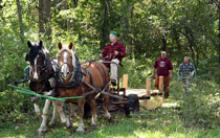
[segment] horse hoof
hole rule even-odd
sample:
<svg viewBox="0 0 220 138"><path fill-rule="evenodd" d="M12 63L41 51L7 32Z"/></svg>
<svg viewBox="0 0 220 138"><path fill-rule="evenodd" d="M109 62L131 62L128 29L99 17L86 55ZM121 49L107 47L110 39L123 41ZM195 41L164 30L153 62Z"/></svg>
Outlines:
<svg viewBox="0 0 220 138"><path fill-rule="evenodd" d="M96 124L92 124L92 128L94 131L97 127L97 125Z"/></svg>
<svg viewBox="0 0 220 138"><path fill-rule="evenodd" d="M111 117L107 119L110 124L113 120L112 117Z"/></svg>
<svg viewBox="0 0 220 138"><path fill-rule="evenodd" d="M37 132L38 136L44 136L46 134L47 130L46 129L44 130L38 130Z"/></svg>
<svg viewBox="0 0 220 138"><path fill-rule="evenodd" d="M114 117L113 119L112 117L108 119L108 123L115 123Z"/></svg>
<svg viewBox="0 0 220 138"><path fill-rule="evenodd" d="M77 128L76 132L83 133L85 132L84 128Z"/></svg>
<svg viewBox="0 0 220 138"><path fill-rule="evenodd" d="M72 124L67 124L66 127L67 129L71 129L72 128Z"/></svg>
<svg viewBox="0 0 220 138"><path fill-rule="evenodd" d="M49 127L50 127L54 128L56 124L55 122L51 122L49 123Z"/></svg>
<svg viewBox="0 0 220 138"><path fill-rule="evenodd" d="M36 113L37 117L41 117L41 113L39 112Z"/></svg>

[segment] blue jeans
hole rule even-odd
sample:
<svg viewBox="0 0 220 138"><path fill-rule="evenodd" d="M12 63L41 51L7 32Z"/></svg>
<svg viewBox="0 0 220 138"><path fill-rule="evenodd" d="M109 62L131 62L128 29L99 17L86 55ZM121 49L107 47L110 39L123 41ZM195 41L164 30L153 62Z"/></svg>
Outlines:
<svg viewBox="0 0 220 138"><path fill-rule="evenodd" d="M30 66L29 65L25 67L23 73L24 73L23 76L23 82L27 82L29 79Z"/></svg>

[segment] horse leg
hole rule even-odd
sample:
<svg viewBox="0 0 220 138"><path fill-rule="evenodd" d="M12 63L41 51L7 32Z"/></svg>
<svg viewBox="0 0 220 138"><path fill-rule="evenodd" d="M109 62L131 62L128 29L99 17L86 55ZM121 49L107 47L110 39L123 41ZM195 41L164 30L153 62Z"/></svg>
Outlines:
<svg viewBox="0 0 220 138"><path fill-rule="evenodd" d="M66 113L67 111L66 124L67 129L68 128L72 128L71 117L71 104L69 104L71 103L67 104L67 108Z"/></svg>
<svg viewBox="0 0 220 138"><path fill-rule="evenodd" d="M38 117L39 115L40 117L41 113L40 108L37 102L38 102L38 98L36 97L31 97L31 101L33 102L34 106L34 110Z"/></svg>
<svg viewBox="0 0 220 138"><path fill-rule="evenodd" d="M80 121L79 126L76 131L79 132L84 133L85 132L84 121L83 122L84 111L85 99L80 99L82 100L79 100L78 104L80 112L79 114L80 116Z"/></svg>
<svg viewBox="0 0 220 138"><path fill-rule="evenodd" d="M69 128L72 126L70 119L66 117L66 116L63 109L64 107L64 103L62 102L55 101L57 102L55 102L57 110L60 116L61 122L62 123L66 123L66 127Z"/></svg>
<svg viewBox="0 0 220 138"><path fill-rule="evenodd" d="M38 134L40 135L44 134L47 130L47 116L48 112L51 102L50 100L46 100L43 110L42 119L43 119L40 127L38 130Z"/></svg>
<svg viewBox="0 0 220 138"><path fill-rule="evenodd" d="M108 108L109 104L109 96L104 96L104 100L103 107L105 114L104 116L109 120L111 120L111 114L109 112L109 106Z"/></svg>
<svg viewBox="0 0 220 138"><path fill-rule="evenodd" d="M70 116L72 117L76 117L77 116L76 111L76 107L71 103L69 104L70 108Z"/></svg>
<svg viewBox="0 0 220 138"><path fill-rule="evenodd" d="M55 124L56 120L56 113L57 111L55 102L53 102L53 111L52 118L49 124L52 128Z"/></svg>
<svg viewBox="0 0 220 138"><path fill-rule="evenodd" d="M93 128L96 128L97 114L97 113L96 109L97 111L96 107L96 103L95 99L92 99L90 103L91 110L92 114L91 123Z"/></svg>
<svg viewBox="0 0 220 138"><path fill-rule="evenodd" d="M34 103L34 110L38 117L39 115L40 117L41 113L40 108L38 104L36 103Z"/></svg>

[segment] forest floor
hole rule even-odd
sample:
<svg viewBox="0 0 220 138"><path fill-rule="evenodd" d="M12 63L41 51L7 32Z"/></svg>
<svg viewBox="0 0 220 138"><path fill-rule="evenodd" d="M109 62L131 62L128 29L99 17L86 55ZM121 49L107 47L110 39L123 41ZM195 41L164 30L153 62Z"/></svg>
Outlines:
<svg viewBox="0 0 220 138"><path fill-rule="evenodd" d="M73 128L69 129L65 128L65 126L58 121L57 125L52 128L49 128L48 132L43 136L46 138L126 138L187 138L220 138L220 127L213 129L208 129L200 128L193 126L187 126L184 121L181 117L181 113L180 108L176 108L176 106L180 101L173 95L168 99L164 100L162 107L158 108L154 110L142 110L138 113L132 114L130 118L126 117L123 113L113 113L113 122L108 122L104 117L100 116L98 117L97 126L98 126L96 130L91 130L90 119L85 120L86 128L86 133L80 134L75 132L79 118L73 121ZM3 124L4 128L0 128L0 138L31 138L38 137L36 132L40 124L40 118L38 117L27 115L27 119L21 123L9 123Z"/></svg>
<svg viewBox="0 0 220 138"><path fill-rule="evenodd" d="M152 111L144 110L138 113L132 114L132 117L128 118L121 113L117 113L113 114L114 120L111 124L102 117L98 117L98 126L96 130L91 130L90 119L86 120L86 124L87 132L83 134L76 133L75 131L77 124L73 124L74 127L71 129L66 129L63 124L58 124L54 128L50 128L48 132L44 137L47 138L108 138L219 138L220 136L219 128L211 129L206 129L198 128L184 124L184 120L181 119L179 109L176 109L171 106L170 108L166 106L167 107L162 107ZM0 138L30 138L37 137L36 131L41 123L36 119L31 119L25 122L27 123L17 124L8 124L4 129L0 130ZM179 101L175 101L172 97L164 102L166 105L170 105L174 104Z"/></svg>

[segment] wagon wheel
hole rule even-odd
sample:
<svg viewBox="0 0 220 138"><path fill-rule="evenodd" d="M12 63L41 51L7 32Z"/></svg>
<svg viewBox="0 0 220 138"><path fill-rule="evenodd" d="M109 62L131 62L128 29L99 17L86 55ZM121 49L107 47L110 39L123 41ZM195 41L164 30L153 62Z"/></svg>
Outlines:
<svg viewBox="0 0 220 138"><path fill-rule="evenodd" d="M134 112L139 112L140 103L139 102L139 98L137 94L131 94L127 96L128 101L128 105L129 111Z"/></svg>

